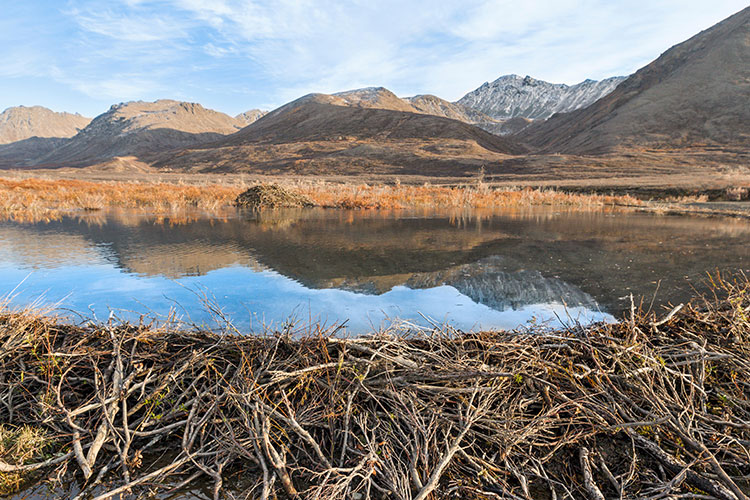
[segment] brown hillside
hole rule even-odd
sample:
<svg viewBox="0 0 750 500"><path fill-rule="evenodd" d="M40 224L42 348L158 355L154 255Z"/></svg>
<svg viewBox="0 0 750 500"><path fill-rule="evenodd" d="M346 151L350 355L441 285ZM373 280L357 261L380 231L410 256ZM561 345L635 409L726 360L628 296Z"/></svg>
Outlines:
<svg viewBox="0 0 750 500"><path fill-rule="evenodd" d="M410 112L417 112L417 110L407 101L398 97L389 90L383 87L370 87L368 88L358 89L341 92L329 95L325 94L312 94L305 97L312 97L319 101L335 105L374 109L381 109Z"/></svg>
<svg viewBox="0 0 750 500"><path fill-rule="evenodd" d="M465 123L436 116L393 110L330 104L330 96L314 94L299 99L272 112L236 134L212 143L156 158L155 167L200 171L253 171L266 173L279 172L352 174L357 173L410 173L463 175L468 172L475 173L482 165L502 162L507 156L523 153L523 149L512 142Z"/></svg>
<svg viewBox="0 0 750 500"><path fill-rule="evenodd" d="M433 95L427 94L404 98L400 98L386 88L380 87L372 87L347 91L329 95L323 94L312 94L308 96L325 103L342 106L399 111L437 116L451 119L474 125L494 134L503 135L518 131L520 128L512 126L508 127L504 126L505 122L496 120L479 111L457 103L453 103Z"/></svg>
<svg viewBox="0 0 750 500"><path fill-rule="evenodd" d="M656 60L625 80L610 94L584 109L554 116L545 122L523 130L516 138L546 152L558 152L578 154L602 153L620 148L645 147L663 149L680 149L698 147L718 147L727 151L747 151L750 146L750 11L749 7L682 43L671 48Z"/></svg>
<svg viewBox="0 0 750 500"><path fill-rule="evenodd" d="M243 127L255 122L268 112L257 109L252 109L235 116L235 119L241 127Z"/></svg>
<svg viewBox="0 0 750 500"><path fill-rule="evenodd" d="M112 106L107 112L97 117L77 135L49 153L34 160L36 166L86 166L96 164L116 157L137 156L179 148L188 147L219 139L240 129L243 125L240 121L222 113L204 108L200 104L166 100L160 100L153 102L130 102Z"/></svg>
<svg viewBox="0 0 750 500"><path fill-rule="evenodd" d="M385 109L377 109L331 105L316 95L301 98L271 113L254 124L226 139L222 144L240 144L250 142L267 142L278 143L295 142L301 140L335 140L343 136L362 138L403 139L451 139L475 141L482 147L494 152L510 154L519 154L524 151L508 140L493 135L463 122L435 116Z"/></svg>
<svg viewBox="0 0 750 500"><path fill-rule="evenodd" d="M31 137L26 139L21 140L7 144L0 144L0 168L7 168L22 167L31 164L39 157L49 154L66 143L70 139L49 137L48 138L36 137Z"/></svg>
<svg viewBox="0 0 750 500"><path fill-rule="evenodd" d="M452 103L436 96L427 94L404 98L400 98L384 87L371 87L330 94L311 94L306 98L333 105L375 109L381 109L431 115L460 121L474 125L493 133L507 134L508 130L502 126L504 122L493 119L481 112L457 103ZM511 131L517 131L517 127Z"/></svg>
<svg viewBox="0 0 750 500"><path fill-rule="evenodd" d="M419 95L405 99L419 112L437 116L441 116L473 124L495 123L498 122L481 112L465 106L447 101L434 95Z"/></svg>

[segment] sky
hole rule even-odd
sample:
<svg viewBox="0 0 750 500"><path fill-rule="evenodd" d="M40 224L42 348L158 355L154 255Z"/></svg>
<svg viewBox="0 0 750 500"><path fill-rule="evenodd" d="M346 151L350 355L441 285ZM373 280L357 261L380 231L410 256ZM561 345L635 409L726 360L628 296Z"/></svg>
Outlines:
<svg viewBox="0 0 750 500"><path fill-rule="evenodd" d="M747 6L744 0L337 0L0 0L0 109L18 105L38 105L94 117L118 102L167 98L196 102L232 115L254 108L270 110L311 91L328 93L370 86L385 86L400 96L428 93L453 101L487 81L512 73L558 83L574 84L583 80L630 74L670 48Z"/></svg>

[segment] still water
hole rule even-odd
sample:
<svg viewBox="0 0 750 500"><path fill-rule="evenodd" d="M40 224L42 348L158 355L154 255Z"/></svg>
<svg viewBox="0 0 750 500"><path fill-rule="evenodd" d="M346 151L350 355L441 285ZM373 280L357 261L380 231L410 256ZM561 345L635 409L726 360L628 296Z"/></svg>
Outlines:
<svg viewBox="0 0 750 500"><path fill-rule="evenodd" d="M263 332L266 328L303 327L311 324L342 325L347 332L356 334L385 328L395 323L411 325L449 324L458 329L514 328L541 323L554 327L572 322L611 321L630 306L630 294L659 310L667 304L684 301L702 286L708 272L750 270L750 225L747 221L634 213L570 212L550 208L508 212L394 212L321 210L275 211L255 214L239 211L220 217L167 218L122 212L64 217L60 220L38 223L0 222L0 296L8 297L13 308L39 302L71 317L106 319L112 314L121 319L136 319L142 314L161 319L171 314L185 321L211 328L221 327L217 309L241 331Z"/></svg>

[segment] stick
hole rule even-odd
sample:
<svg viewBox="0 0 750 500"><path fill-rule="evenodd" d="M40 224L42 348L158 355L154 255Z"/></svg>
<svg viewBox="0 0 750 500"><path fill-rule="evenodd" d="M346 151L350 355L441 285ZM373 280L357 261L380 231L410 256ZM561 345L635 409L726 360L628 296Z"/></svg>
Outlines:
<svg viewBox="0 0 750 500"><path fill-rule="evenodd" d="M591 500L606 500L601 491L594 481L591 466L589 459L589 450L585 447L581 447L579 450L579 460L582 471L583 472L584 484L585 489Z"/></svg>

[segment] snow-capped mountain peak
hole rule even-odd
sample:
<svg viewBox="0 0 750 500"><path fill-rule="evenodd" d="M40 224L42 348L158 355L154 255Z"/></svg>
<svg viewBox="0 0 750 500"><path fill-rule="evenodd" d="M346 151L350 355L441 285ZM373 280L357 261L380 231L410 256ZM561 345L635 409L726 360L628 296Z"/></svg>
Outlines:
<svg viewBox="0 0 750 500"><path fill-rule="evenodd" d="M530 76L505 75L492 82L488 82L461 98L457 103L481 112L497 120L503 120L519 117L536 120L548 118L556 113L567 112L587 106L613 91L625 77L614 77L599 81L587 79L575 85L555 84L536 79Z"/></svg>

